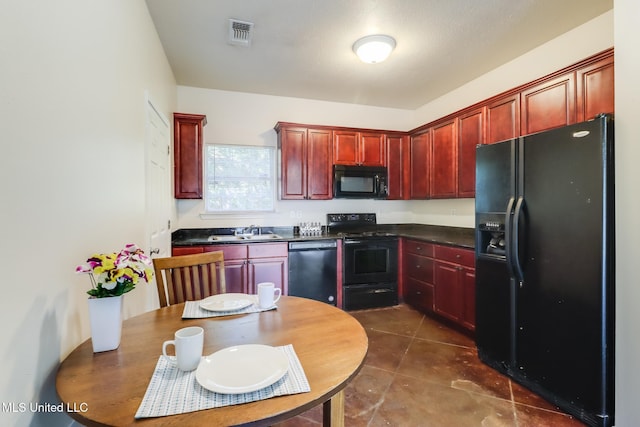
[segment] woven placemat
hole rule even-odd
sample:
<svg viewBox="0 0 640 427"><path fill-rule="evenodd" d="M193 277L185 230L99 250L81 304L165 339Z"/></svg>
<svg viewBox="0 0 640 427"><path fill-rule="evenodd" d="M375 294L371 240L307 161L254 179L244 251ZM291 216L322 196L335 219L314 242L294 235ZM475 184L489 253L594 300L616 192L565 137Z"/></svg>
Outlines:
<svg viewBox="0 0 640 427"><path fill-rule="evenodd" d="M277 308L276 304L273 307L264 309L259 307L260 306L254 303L247 307L237 310L220 312L207 310L200 307L200 301L186 301L182 315L182 319L208 318L213 317L218 317L242 314L255 313L272 310Z"/></svg>
<svg viewBox="0 0 640 427"><path fill-rule="evenodd" d="M310 391L310 387L304 371L294 350L292 344L275 348L285 353L289 361L289 370L278 382L254 392L238 394L221 394L206 389L200 385L196 379L195 371L185 372L179 370L171 360L164 356L160 356L145 395L136 413L135 419L165 416L257 401L285 395L302 393Z"/></svg>

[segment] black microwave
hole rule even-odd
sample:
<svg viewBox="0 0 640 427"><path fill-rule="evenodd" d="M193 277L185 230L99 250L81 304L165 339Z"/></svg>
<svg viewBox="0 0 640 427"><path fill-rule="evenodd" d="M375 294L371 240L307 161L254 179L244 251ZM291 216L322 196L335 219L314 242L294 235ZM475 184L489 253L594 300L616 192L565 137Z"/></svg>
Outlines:
<svg viewBox="0 0 640 427"><path fill-rule="evenodd" d="M359 166L339 165L334 165L333 198L357 198L380 199L386 199L388 195L387 178L387 167L381 167Z"/></svg>

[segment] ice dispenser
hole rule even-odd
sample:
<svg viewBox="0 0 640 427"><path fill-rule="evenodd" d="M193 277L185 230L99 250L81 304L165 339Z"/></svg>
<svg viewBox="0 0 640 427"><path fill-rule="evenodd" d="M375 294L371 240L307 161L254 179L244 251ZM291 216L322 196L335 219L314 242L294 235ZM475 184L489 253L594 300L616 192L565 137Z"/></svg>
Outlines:
<svg viewBox="0 0 640 427"><path fill-rule="evenodd" d="M491 215L484 218L480 217L478 219L476 230L478 234L478 242L480 243L477 248L478 255L491 255L501 257L505 257L505 232L504 217Z"/></svg>

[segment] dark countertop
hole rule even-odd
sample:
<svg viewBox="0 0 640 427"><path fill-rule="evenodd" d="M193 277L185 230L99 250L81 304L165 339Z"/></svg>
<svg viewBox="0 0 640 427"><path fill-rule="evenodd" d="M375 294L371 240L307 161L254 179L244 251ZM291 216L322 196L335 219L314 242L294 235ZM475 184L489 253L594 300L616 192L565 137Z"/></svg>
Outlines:
<svg viewBox="0 0 640 427"><path fill-rule="evenodd" d="M172 246L179 247L228 244L239 244L273 242L283 242L313 240L337 239L342 237L335 234L325 232L319 236L300 236L297 232L297 227L255 227L262 234L277 234L281 239L222 241L207 241L211 235L233 235L237 228L215 228L181 229L172 232ZM423 240L433 243L460 247L470 249L475 249L475 233L473 228L468 228L415 224L377 224L377 231L401 237Z"/></svg>

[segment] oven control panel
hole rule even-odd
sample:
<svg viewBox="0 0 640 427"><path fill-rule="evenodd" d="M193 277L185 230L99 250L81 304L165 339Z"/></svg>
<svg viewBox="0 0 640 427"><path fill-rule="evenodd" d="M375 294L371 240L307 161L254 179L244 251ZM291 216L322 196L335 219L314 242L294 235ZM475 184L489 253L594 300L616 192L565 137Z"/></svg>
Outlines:
<svg viewBox="0 0 640 427"><path fill-rule="evenodd" d="M327 214L327 224L331 226L332 225L338 225L343 226L347 225L351 226L376 225L377 221L375 213L340 213L336 214Z"/></svg>

